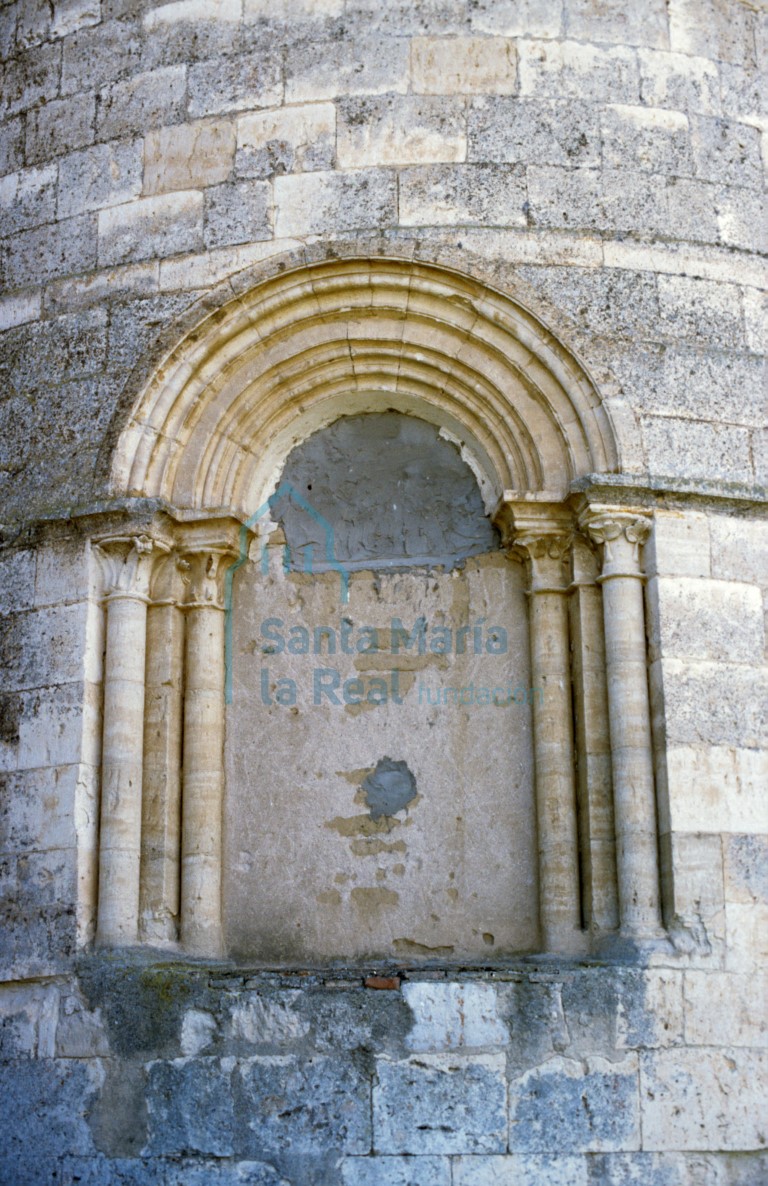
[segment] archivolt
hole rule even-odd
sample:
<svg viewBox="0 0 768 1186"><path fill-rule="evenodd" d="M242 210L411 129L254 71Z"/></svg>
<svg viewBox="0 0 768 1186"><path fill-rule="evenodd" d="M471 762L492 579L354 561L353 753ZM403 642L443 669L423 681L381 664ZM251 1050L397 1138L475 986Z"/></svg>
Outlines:
<svg viewBox="0 0 768 1186"><path fill-rule="evenodd" d="M478 476L489 508L504 491L541 492L559 500L575 477L618 468L614 433L593 383L579 363L538 319L510 298L453 270L380 257L329 262L302 267L260 284L208 318L182 340L147 384L119 441L111 476L114 492L162 498L179 508L226 508L248 515L269 493L292 446L342 415L393 408L435 422L460 445Z"/></svg>

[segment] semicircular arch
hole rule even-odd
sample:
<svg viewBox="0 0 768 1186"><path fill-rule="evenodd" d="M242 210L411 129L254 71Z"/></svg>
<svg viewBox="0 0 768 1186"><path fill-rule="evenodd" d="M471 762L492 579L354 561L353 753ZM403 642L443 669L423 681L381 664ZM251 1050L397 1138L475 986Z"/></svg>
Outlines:
<svg viewBox="0 0 768 1186"><path fill-rule="evenodd" d="M365 257L317 263L291 269L262 282L211 314L181 340L146 384L118 441L110 474L113 492L156 498L183 509L228 508L244 516L274 490L285 457L298 442L345 414L394 409L432 421L459 445L476 474L489 510L505 491L564 498L573 479L595 472L616 472L619 452L608 414L587 371L540 319L508 295L447 267L398 259Z"/></svg>

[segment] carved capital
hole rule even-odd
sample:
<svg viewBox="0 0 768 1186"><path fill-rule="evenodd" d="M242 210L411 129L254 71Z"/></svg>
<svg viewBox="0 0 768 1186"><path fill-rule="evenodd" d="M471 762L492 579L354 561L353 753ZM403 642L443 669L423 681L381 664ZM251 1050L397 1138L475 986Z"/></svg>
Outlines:
<svg viewBox="0 0 768 1186"><path fill-rule="evenodd" d="M157 606L182 604L186 596L186 581L190 568L189 561L175 552L171 552L160 558L153 572L150 584L150 596L151 604Z"/></svg>
<svg viewBox="0 0 768 1186"><path fill-rule="evenodd" d="M97 541L95 549L101 568L105 601L120 598L131 598L148 601L152 574L158 563L169 551L169 546L146 535L107 538Z"/></svg>
<svg viewBox="0 0 768 1186"><path fill-rule="evenodd" d="M502 500L493 518L509 554L525 561L528 566L530 577L530 589L532 593L560 591L566 590L569 580L570 551L573 535L571 515L561 504L547 502Z"/></svg>
<svg viewBox="0 0 768 1186"><path fill-rule="evenodd" d="M621 576L643 578L640 550L650 532L653 521L647 516L628 510L599 507L590 507L581 517L582 526L596 544L603 547L603 566L600 580Z"/></svg>
<svg viewBox="0 0 768 1186"><path fill-rule="evenodd" d="M563 592L568 586L571 533L540 532L524 531L515 538L513 550L528 562L530 576L530 593Z"/></svg>
<svg viewBox="0 0 768 1186"><path fill-rule="evenodd" d="M186 588L184 607L188 609L203 608L225 609L225 583L226 573L238 556L229 549L206 548L199 551L185 553L183 558L186 568L182 575Z"/></svg>

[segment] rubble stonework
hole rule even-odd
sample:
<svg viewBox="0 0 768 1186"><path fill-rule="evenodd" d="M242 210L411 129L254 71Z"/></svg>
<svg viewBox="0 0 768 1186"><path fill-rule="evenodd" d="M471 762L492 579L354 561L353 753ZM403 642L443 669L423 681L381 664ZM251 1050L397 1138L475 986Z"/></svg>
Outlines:
<svg viewBox="0 0 768 1186"><path fill-rule="evenodd" d="M3 1082L0 1182L258 1186L500 1186L645 1182L668 1186L758 1186L768 1175L763 1102L768 1082L768 877L765 448L765 13L752 0L396 0L173 0L18 0L0 6L0 437L0 656L0 1072ZM379 580L372 563L340 586L338 571L290 575L276 554L292 541L269 524L268 586L285 619L343 628L344 605L373 624L397 586L458 629L466 602L509 631L535 695L466 742L417 728L419 685L469 681L474 657L404 651L345 671L345 687L393 671L414 742L407 764L391 744L395 710L359 702L282 706L243 676L254 636L237 600L256 588L265 505L290 454L345 415L419 415L460 454L503 549L472 557ZM494 936L454 894L443 918L418 876L437 832L419 838L419 814L439 802L471 815L487 901L509 894L514 918ZM268 792L281 799L259 857L275 871L267 893L242 850ZM372 771L408 777L391 816L364 812ZM323 834L304 882L300 793L311 793ZM296 780L294 707L306 724L313 783ZM388 493L371 467L359 503L369 518ZM509 823L525 856L493 881ZM343 791L356 806L322 829L324 800ZM291 893L315 938L287 941ZM376 738L377 753L345 783L361 735ZM408 885L408 939L389 924ZM506 763L517 781L502 809L493 806ZM421 499L438 537L444 496ZM462 729L495 708L458 707Z"/></svg>

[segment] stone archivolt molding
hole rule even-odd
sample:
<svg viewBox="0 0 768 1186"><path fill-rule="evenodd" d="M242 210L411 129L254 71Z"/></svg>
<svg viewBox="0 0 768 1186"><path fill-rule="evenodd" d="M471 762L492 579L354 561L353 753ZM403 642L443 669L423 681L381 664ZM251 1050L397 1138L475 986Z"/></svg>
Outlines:
<svg viewBox="0 0 768 1186"><path fill-rule="evenodd" d="M553 499L566 497L570 483L579 476L617 471L620 462L613 430L594 384L581 365L533 315L509 297L445 267L381 258L334 261L285 272L220 308L178 345L143 391L119 440L111 475L113 493L163 499L177 508L226 507L247 518L274 489L281 464L296 443L343 415L394 408L435 423L460 444L477 475L490 513L505 490L548 492Z"/></svg>

